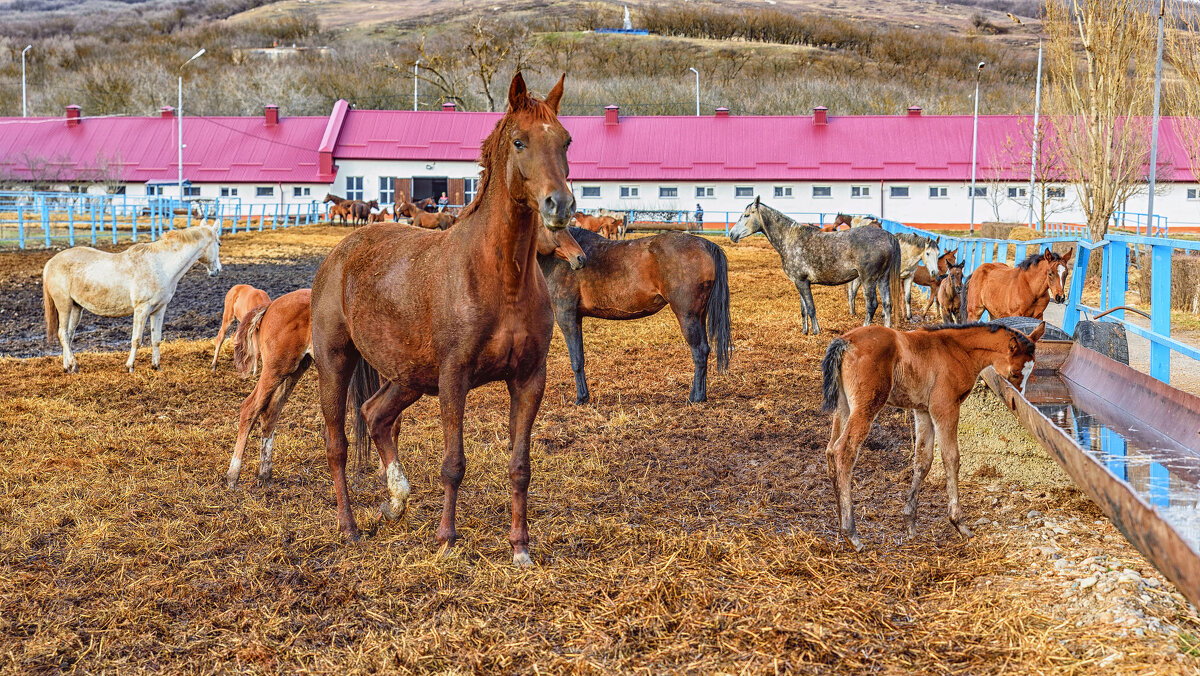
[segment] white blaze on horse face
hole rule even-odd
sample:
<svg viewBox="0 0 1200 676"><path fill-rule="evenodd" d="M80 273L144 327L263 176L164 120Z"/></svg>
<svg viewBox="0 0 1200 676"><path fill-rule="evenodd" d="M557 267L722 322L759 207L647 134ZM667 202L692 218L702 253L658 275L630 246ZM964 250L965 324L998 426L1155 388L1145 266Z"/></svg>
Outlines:
<svg viewBox="0 0 1200 676"><path fill-rule="evenodd" d="M1065 278L1067 273L1067 268L1063 265L1059 263L1058 268L1059 282L1064 291L1066 290Z"/></svg>

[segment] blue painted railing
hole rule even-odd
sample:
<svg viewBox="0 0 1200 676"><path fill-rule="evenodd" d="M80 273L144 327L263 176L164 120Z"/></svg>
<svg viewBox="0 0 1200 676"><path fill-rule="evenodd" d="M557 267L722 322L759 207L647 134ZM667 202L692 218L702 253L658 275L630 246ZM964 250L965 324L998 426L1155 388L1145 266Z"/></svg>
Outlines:
<svg viewBox="0 0 1200 676"><path fill-rule="evenodd" d="M178 218L188 227L196 222L214 221L232 233L253 228L262 230L269 224L271 228L319 222L324 212L316 201L288 204L244 204L237 198L179 200L165 197L42 192L0 192L0 248L15 246L21 249L37 246L49 247L63 245L135 242L146 239L156 240L165 230L174 228Z"/></svg>
<svg viewBox="0 0 1200 676"><path fill-rule="evenodd" d="M685 224L690 229L703 232L712 232L723 231L726 235L742 214L743 210L733 211L706 210L702 212L702 221L698 227L694 210L652 209L604 209L603 211L622 213L626 214L628 224L634 228L639 223L654 223ZM783 211L783 213L797 222L823 225L833 222L837 216L843 214L851 217L870 216L870 214L839 211L827 212L801 212ZM579 208L582 213L594 214L602 210L594 208Z"/></svg>
<svg viewBox="0 0 1200 676"><path fill-rule="evenodd" d="M1025 241L949 236L909 226L899 222L882 218L881 222L884 229L893 234L904 232L937 239L940 252L958 251L957 260L964 262L964 274L969 274L982 264L996 262L1007 262L1011 251L1014 262L1019 262L1031 254L1048 249L1055 243L1064 242L1073 244L1078 241L1076 237L1046 237Z"/></svg>

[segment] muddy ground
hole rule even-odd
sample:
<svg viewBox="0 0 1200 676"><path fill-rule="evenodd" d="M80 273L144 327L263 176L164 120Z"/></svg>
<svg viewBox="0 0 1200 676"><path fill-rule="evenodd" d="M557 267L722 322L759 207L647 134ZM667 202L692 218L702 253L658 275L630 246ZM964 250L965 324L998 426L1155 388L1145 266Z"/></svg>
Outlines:
<svg viewBox="0 0 1200 676"><path fill-rule="evenodd" d="M921 495L917 539L905 539L899 510L910 475L911 431L903 413L884 412L866 440L853 487L865 552L850 551L837 537L824 457L829 418L820 413L818 363L831 337L854 326L840 288L815 290L825 335L800 335L798 296L765 241L753 238L736 246L720 241L729 256L735 353L729 371L711 376L708 404L686 406L691 359L670 313L630 322L587 321L584 327L593 404L576 408L568 355L557 331L549 352L547 394L535 426L530 511L532 571L514 570L508 544L507 395L499 384L480 388L468 398L465 437L468 465L459 503L460 545L442 557L433 536L440 510L441 435L436 401L423 399L405 413L398 440L414 497L402 523L378 523L375 514L384 492L369 475L350 491L364 542L347 544L336 530L313 376L302 379L282 417L275 443L275 480L258 486L253 440L238 491L223 486L240 403L252 386L224 367L211 374L209 332L187 341L168 330L161 371L124 372L124 347L80 355L80 374L66 375L55 356L0 361L0 670L26 673L70 670L558 673L681 672L1189 673L1197 669L1199 623L1193 610L1066 479L984 389L964 404L962 504L977 537L964 541L948 526L942 474L936 468ZM226 269L202 298L180 297L215 332L221 296L241 270L274 273L278 291L309 284L311 266L347 231L338 227L231 236L222 250ZM34 284L44 256L0 257L0 288ZM38 306L18 310L26 327L37 325Z"/></svg>

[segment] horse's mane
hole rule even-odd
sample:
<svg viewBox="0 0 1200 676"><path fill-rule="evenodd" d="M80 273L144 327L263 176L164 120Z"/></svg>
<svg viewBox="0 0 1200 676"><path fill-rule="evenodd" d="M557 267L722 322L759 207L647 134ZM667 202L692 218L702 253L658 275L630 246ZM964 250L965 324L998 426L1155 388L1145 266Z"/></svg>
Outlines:
<svg viewBox="0 0 1200 676"><path fill-rule="evenodd" d="M896 235L897 239L915 247L922 247L930 245L934 243L934 240L928 237L919 235L912 233L903 232Z"/></svg>
<svg viewBox="0 0 1200 676"><path fill-rule="evenodd" d="M1041 260L1044 254L1040 251L1030 254L1026 259L1025 259L1016 265L1016 269L1029 270ZM1062 255L1051 251L1051 257L1049 262L1053 263L1062 260Z"/></svg>
<svg viewBox="0 0 1200 676"><path fill-rule="evenodd" d="M979 328L987 328L991 334L1001 330L1005 330L1014 336L1023 347L1030 351L1035 349L1034 343L1023 333L1012 328L996 322L972 322L961 324L942 324L926 326L921 328L929 331L956 330Z"/></svg>
<svg viewBox="0 0 1200 676"><path fill-rule="evenodd" d="M172 243L187 244L201 241L213 231L206 226L193 226L188 228L170 230L163 234L159 241Z"/></svg>
<svg viewBox="0 0 1200 676"><path fill-rule="evenodd" d="M527 95L519 99L518 107L511 107L497 123L493 130L481 145L479 163L482 167L479 182L474 199L461 211L459 219L466 218L478 210L488 189L492 174L490 168L495 164L501 162L509 151L505 133L509 128L517 115L525 115L533 118L533 121L546 123L558 121L555 113L543 100Z"/></svg>

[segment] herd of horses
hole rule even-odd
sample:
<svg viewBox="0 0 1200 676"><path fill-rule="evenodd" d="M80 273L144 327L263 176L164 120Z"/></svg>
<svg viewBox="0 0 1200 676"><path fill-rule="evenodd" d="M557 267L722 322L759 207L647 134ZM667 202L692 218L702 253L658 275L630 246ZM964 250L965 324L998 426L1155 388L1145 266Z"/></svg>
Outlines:
<svg viewBox="0 0 1200 676"><path fill-rule="evenodd" d="M543 397L551 332L556 322L566 341L580 405L588 402L581 318L623 320L646 317L669 305L691 350L694 372L688 402L706 402L709 358L714 350L717 370L727 368L732 352L728 260L713 241L678 231L627 240L618 214L580 215L567 180L569 134L556 117L565 82L561 78L542 101L531 96L519 72L509 86L507 111L481 146L479 191L469 205L448 223L427 224L424 205L401 201L396 211L412 223L381 220L353 231L331 250L311 284L271 300L263 291L239 284L229 290L213 356L214 371L229 328L235 319L234 363L244 377L262 371L239 411L237 439L225 481L236 487L252 429L261 426L259 478L270 480L275 425L297 381L316 364L327 460L333 481L339 530L352 540L359 537L348 494L346 417L352 416L360 462L374 445L387 495L377 514L387 521L405 515L410 489L395 442L402 412L424 395L439 398L444 445L441 473L444 501L436 538L444 549L454 545L457 494L467 466L463 448L464 406L468 391L489 382L505 381L510 397L509 434L512 521L509 537L515 565L530 565L527 520L531 429ZM957 497L959 407L982 369L990 365L1019 387L1045 323L1028 335L1002 325L976 323L981 313L1040 317L1050 299L1061 301L1071 254L1038 253L1012 267L998 263L981 266L966 280L954 251L941 253L936 239L891 234L878 227L823 228L800 224L755 198L728 234L734 244L755 232L765 235L801 296L801 329L820 332L811 285L846 285L852 315L858 288L865 297L864 325L831 341L822 364L825 409L834 414L827 456L841 532L854 547L862 548L854 525L850 477L861 443L884 405L915 410L914 478L903 513L913 534L917 493L929 467L936 437L946 467L950 522L966 537ZM182 275L198 261L213 275L220 271L220 227L200 224L112 254L80 246L60 252L46 264L43 277L47 337L62 344L64 371L79 369L70 346L83 309L102 315L135 317L128 368L132 372L145 318L152 320L153 366L158 367L163 312ZM902 332L892 327L911 314L911 287L925 286L945 323ZM361 222L362 207L330 195L331 211ZM872 324L881 302L883 326Z"/></svg>

